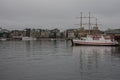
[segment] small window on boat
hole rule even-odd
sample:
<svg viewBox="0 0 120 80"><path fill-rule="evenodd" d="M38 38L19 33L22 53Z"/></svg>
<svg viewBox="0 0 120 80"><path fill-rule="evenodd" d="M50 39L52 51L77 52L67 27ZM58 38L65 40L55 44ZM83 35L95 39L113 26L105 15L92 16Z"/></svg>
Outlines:
<svg viewBox="0 0 120 80"><path fill-rule="evenodd" d="M86 40L82 38L81 38L81 40Z"/></svg>

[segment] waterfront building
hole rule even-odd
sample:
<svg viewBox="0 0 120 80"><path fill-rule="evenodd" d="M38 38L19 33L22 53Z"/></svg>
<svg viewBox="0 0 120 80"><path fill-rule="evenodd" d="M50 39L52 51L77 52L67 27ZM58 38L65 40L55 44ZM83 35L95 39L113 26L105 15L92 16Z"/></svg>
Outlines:
<svg viewBox="0 0 120 80"><path fill-rule="evenodd" d="M110 35L116 39L116 40L120 42L120 29L110 29L104 32L109 35Z"/></svg>
<svg viewBox="0 0 120 80"><path fill-rule="evenodd" d="M10 33L11 36L23 36L23 31L17 30L12 30Z"/></svg>
<svg viewBox="0 0 120 80"><path fill-rule="evenodd" d="M60 36L60 30L56 28L57 29L50 30L50 38L60 38L61 34Z"/></svg>
<svg viewBox="0 0 120 80"><path fill-rule="evenodd" d="M10 36L9 32L10 34L9 30L0 28L0 38L9 38L9 34Z"/></svg>
<svg viewBox="0 0 120 80"><path fill-rule="evenodd" d="M46 29L47 30L41 30L41 34L40 37L43 38L49 38L50 31Z"/></svg>
<svg viewBox="0 0 120 80"><path fill-rule="evenodd" d="M41 36L41 29L31 29L31 31L30 36L34 38L40 38Z"/></svg>
<svg viewBox="0 0 120 80"><path fill-rule="evenodd" d="M27 28L23 30L23 36L30 37L31 29L29 28Z"/></svg>
<svg viewBox="0 0 120 80"><path fill-rule="evenodd" d="M70 29L66 30L66 36L68 39L75 38L75 29Z"/></svg>

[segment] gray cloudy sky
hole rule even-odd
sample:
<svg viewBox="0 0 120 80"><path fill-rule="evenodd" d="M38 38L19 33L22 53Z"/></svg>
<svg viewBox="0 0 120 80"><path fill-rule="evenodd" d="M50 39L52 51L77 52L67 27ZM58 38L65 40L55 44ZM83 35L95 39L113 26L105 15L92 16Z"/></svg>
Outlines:
<svg viewBox="0 0 120 80"><path fill-rule="evenodd" d="M79 26L73 25L79 23L79 20L75 18L80 15L80 11L84 13L84 15L88 15L89 10L90 11L92 16L94 16L98 18L98 22L101 24L100 27L101 29L114 28L120 28L120 0L0 0L0 27L6 28L9 29L22 29L27 27L34 28L46 28L50 29L57 28L61 29L74 28L79 28Z"/></svg>

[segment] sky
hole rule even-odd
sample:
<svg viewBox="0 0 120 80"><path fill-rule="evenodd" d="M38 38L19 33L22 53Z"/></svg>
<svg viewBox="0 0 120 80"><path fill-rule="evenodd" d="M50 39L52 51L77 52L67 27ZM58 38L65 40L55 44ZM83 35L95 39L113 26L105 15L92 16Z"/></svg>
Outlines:
<svg viewBox="0 0 120 80"><path fill-rule="evenodd" d="M84 12L83 13L84 16L88 16L89 11L92 14L90 15L98 18L98 20L99 28L103 30L108 28L112 29L116 28L114 29L120 28L120 0L0 0L0 27L8 29L18 29L31 28L35 28L52 29L57 28L62 30L66 29L75 28L79 28L80 26L74 24L79 24L80 20L75 17L80 17L80 12Z"/></svg>

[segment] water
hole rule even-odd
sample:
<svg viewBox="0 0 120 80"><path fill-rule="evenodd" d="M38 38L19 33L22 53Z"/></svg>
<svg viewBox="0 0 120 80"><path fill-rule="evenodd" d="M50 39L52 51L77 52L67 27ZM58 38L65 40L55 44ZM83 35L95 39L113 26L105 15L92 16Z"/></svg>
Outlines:
<svg viewBox="0 0 120 80"><path fill-rule="evenodd" d="M86 46L76 46L72 47L70 42L62 41L1 41L0 44L0 80L120 80L120 47L108 47Z"/></svg>

